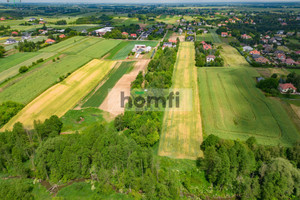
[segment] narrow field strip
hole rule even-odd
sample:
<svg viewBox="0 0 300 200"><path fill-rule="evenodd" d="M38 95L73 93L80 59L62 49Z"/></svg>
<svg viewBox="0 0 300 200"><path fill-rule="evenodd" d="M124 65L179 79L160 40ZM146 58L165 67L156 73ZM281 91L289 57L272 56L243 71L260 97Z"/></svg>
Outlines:
<svg viewBox="0 0 300 200"><path fill-rule="evenodd" d="M200 148L203 139L202 136L202 127L200 109L199 92L197 82L197 70L195 66L195 52L193 43L187 42L182 42L180 45L177 60L174 71L173 78L173 84L172 88L192 89L193 95L191 100L188 96L181 100L187 108L191 102L192 104L192 111L182 111L166 110L164 117L161 137L160 141L158 154L161 156L168 156L173 158L188 159L195 159L202 155Z"/></svg>
<svg viewBox="0 0 300 200"><path fill-rule="evenodd" d="M99 107L103 102L108 94L110 89L112 89L119 80L124 74L128 73L131 68L132 70L133 63L135 62L122 62L120 66L110 74L108 79L107 80L82 106L83 108L86 107Z"/></svg>
<svg viewBox="0 0 300 200"><path fill-rule="evenodd" d="M111 67L116 63L113 61L106 61L95 59L90 62L75 72L63 81L55 85L47 90L42 94L35 99L30 103L20 112L5 125L2 130L8 129L10 130L16 122L21 122L27 128L33 128L33 120L39 120L43 121L53 115L57 115L59 117L63 116L67 111L71 109L85 96L100 82L111 69Z"/></svg>

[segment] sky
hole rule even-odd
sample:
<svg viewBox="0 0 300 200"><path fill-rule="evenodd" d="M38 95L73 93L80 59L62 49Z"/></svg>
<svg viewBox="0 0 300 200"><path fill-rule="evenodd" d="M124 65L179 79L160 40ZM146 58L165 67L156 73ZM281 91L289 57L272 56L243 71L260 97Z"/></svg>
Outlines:
<svg viewBox="0 0 300 200"><path fill-rule="evenodd" d="M22 0L23 3L44 3L48 2L55 3L201 3L206 2L204 3L221 2L227 3L234 2L276 2L280 3L289 2L300 2L300 0ZM7 0L0 0L0 4L1 3L7 2ZM20 0L15 0L16 2ZM13 0L9 1L13 2Z"/></svg>

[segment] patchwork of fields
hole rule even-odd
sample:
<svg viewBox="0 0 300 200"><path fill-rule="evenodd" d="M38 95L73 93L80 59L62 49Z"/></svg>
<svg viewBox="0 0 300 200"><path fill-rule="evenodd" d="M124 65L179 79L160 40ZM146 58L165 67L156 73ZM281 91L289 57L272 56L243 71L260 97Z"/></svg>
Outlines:
<svg viewBox="0 0 300 200"><path fill-rule="evenodd" d="M68 75L87 63L94 58L101 58L109 51L118 45L122 40L106 40L99 38L77 36L50 46L43 49L38 52L29 54L25 53L24 57L18 58L18 62L12 58L9 60L12 62L0 68L1 69L12 67L2 74L0 70L0 80L4 80L11 76L18 74L18 70L21 65L29 64L37 59L41 57L47 58L56 55L63 55L61 59L54 62L45 62L33 72L27 73L8 87L1 88L0 97L0 102L11 101L27 104L48 88L59 81L60 77ZM10 66L14 65L14 67Z"/></svg>
<svg viewBox="0 0 300 200"><path fill-rule="evenodd" d="M33 128L33 120L39 120L43 121L53 115L62 116L69 110L73 108L77 104L79 100L86 96L105 76L112 68L117 62L111 61L107 61L99 60L95 59L90 62L82 67L60 83L55 85L46 91L37 98L30 103L3 127L2 130L8 129L12 129L13 125L18 121L23 123L24 127L29 128Z"/></svg>
<svg viewBox="0 0 300 200"><path fill-rule="evenodd" d="M241 139L245 140L251 136L255 136L259 143L267 145L275 145L280 144L285 145L289 145L298 140L299 136L297 129L280 103L270 98L266 98L262 92L255 87L255 79L258 75L255 69L249 67L249 65L241 55L232 47L228 45L224 45L221 54L224 58L226 67L222 68L199 68L198 73L199 89L202 108L202 116L205 135L214 134L227 139Z"/></svg>
<svg viewBox="0 0 300 200"><path fill-rule="evenodd" d="M194 44L190 42L181 42L179 48L178 56L173 75L173 88L184 89L192 89L193 93L193 100L188 100L184 99L184 104L192 103L192 111L182 111L166 110L165 112L158 154L161 156L167 156L175 158L191 159L195 159L200 156L202 156L202 152L200 150L200 145L202 141L202 128L200 110L200 105L197 82L197 71L195 65L195 55Z"/></svg>

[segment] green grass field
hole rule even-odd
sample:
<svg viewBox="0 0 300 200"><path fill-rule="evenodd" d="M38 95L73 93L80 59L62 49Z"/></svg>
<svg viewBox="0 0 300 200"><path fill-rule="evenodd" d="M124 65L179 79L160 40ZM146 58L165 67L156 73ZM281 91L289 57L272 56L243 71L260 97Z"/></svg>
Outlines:
<svg viewBox="0 0 300 200"><path fill-rule="evenodd" d="M213 38L213 42L216 43L222 43L222 42L219 36L216 32L216 29L209 29L209 33L211 33L211 37Z"/></svg>
<svg viewBox="0 0 300 200"><path fill-rule="evenodd" d="M73 110L69 110L61 119L63 123L62 132L77 131L81 132L83 130L87 129L87 128L96 124L104 121L103 115L103 111L97 108L85 108L87 109ZM81 121L83 117L84 121Z"/></svg>
<svg viewBox="0 0 300 200"><path fill-rule="evenodd" d="M29 103L32 100L52 85L56 83L61 75L65 75L70 72L74 71L88 62L90 58L83 56L70 55L65 57L59 61L54 63L50 63L46 66L37 71L22 79L16 83L5 89L0 93L0 102L13 101L25 104Z"/></svg>
<svg viewBox="0 0 300 200"><path fill-rule="evenodd" d="M54 44L40 50L42 52L61 52L67 49L77 45L78 44L83 40L87 40L90 38L80 36L76 36L65 40L57 44Z"/></svg>
<svg viewBox="0 0 300 200"><path fill-rule="evenodd" d="M134 62L122 62L122 64L115 70L111 73L109 75L108 80L106 80L104 84L84 103L82 107L99 107L103 102L108 94L109 90L113 88L114 86L123 75L127 73L132 69L133 65Z"/></svg>
<svg viewBox="0 0 300 200"><path fill-rule="evenodd" d="M110 56L109 57L113 60L121 60L125 59L132 50L136 44L143 44L147 46L155 47L158 43L158 41L131 41L127 43L127 45L122 48L121 48L117 51L111 52Z"/></svg>
<svg viewBox="0 0 300 200"><path fill-rule="evenodd" d="M290 72L294 72L299 75L300 75L300 69L286 69Z"/></svg>
<svg viewBox="0 0 300 200"><path fill-rule="evenodd" d="M286 145L290 145L300 139L299 133L289 117L286 111L279 102L270 98L266 98L262 92L255 86L255 79L258 75L255 69L251 68L245 60L235 49L228 45L223 45L223 49L221 53L223 55L226 67L222 68L198 68L198 74L199 88L200 94L203 124L205 135L213 134L226 139L237 139L246 140L251 136L255 136L259 143L267 145L275 145L279 144Z"/></svg>
<svg viewBox="0 0 300 200"><path fill-rule="evenodd" d="M110 51L108 52L108 56L104 57L107 59L113 59L114 56L122 49L127 46L129 42L127 41L123 41L120 43L114 48Z"/></svg>
<svg viewBox="0 0 300 200"><path fill-rule="evenodd" d="M196 37L196 41L203 41L210 42L214 42L214 38L213 40L211 33L205 33L207 34L202 33L204 34L198 35Z"/></svg>
<svg viewBox="0 0 300 200"><path fill-rule="evenodd" d="M0 63L4 61L6 62L2 64L0 64L0 83L6 80L19 74L19 68L22 66L29 66L34 62L42 58L45 60L56 54L54 53L45 53L33 52L30 52L26 53L18 53L2 59L0 59Z"/></svg>
<svg viewBox="0 0 300 200"><path fill-rule="evenodd" d="M114 48L120 43L123 41L119 40L102 40L102 41L90 46L91 47L86 48L79 52L79 55L87 56L93 58L100 58L104 56L108 52Z"/></svg>
<svg viewBox="0 0 300 200"><path fill-rule="evenodd" d="M79 42L75 43L69 47L65 49L62 51L60 52L67 54L74 54L72 55L77 54L82 52L80 51L83 51L93 45L95 45L103 40L104 39L92 37L91 38L80 40ZM70 39L72 39L71 37Z"/></svg>

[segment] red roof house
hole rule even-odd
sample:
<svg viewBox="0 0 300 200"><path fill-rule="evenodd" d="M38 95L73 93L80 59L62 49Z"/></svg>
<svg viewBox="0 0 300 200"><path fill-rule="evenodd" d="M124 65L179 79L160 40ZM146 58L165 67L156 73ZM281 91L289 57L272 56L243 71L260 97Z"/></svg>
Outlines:
<svg viewBox="0 0 300 200"><path fill-rule="evenodd" d="M251 53L249 54L254 55L260 55L260 52L256 50L254 50L249 52Z"/></svg>
<svg viewBox="0 0 300 200"><path fill-rule="evenodd" d="M18 35L19 33L15 31L14 31L10 34L14 35Z"/></svg>
<svg viewBox="0 0 300 200"><path fill-rule="evenodd" d="M228 33L226 32L222 32L221 35L223 37L227 37L228 35Z"/></svg>
<svg viewBox="0 0 300 200"><path fill-rule="evenodd" d="M136 38L137 36L137 34L132 34L129 36Z"/></svg>
<svg viewBox="0 0 300 200"><path fill-rule="evenodd" d="M58 37L60 38L62 38L60 39L67 37L63 34L62 34Z"/></svg>
<svg viewBox="0 0 300 200"><path fill-rule="evenodd" d="M279 84L279 90L283 93L285 93L289 91L292 91L292 93L295 93L297 89L292 83L286 83L284 84Z"/></svg>
<svg viewBox="0 0 300 200"><path fill-rule="evenodd" d="M128 33L126 32L122 32L122 35L128 35Z"/></svg>
<svg viewBox="0 0 300 200"><path fill-rule="evenodd" d="M55 40L49 39L48 38L45 42L45 43L50 44L56 43L55 42Z"/></svg>

